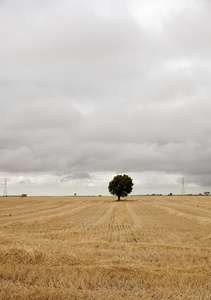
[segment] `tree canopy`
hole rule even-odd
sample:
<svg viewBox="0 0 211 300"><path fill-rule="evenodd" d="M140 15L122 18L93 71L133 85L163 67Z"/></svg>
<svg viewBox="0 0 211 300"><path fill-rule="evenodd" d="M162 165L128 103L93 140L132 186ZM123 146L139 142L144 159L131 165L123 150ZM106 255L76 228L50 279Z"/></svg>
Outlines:
<svg viewBox="0 0 211 300"><path fill-rule="evenodd" d="M131 193L134 185L131 178L127 175L125 174L123 175L118 175L114 176L113 180L109 182L108 190L112 195L116 195L118 197L118 201L120 201L120 197L124 197Z"/></svg>

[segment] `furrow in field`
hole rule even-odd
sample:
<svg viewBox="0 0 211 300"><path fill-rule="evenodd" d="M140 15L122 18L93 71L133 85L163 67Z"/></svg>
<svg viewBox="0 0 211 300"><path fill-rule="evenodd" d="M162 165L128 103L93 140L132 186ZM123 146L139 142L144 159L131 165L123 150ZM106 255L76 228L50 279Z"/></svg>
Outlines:
<svg viewBox="0 0 211 300"><path fill-rule="evenodd" d="M94 207L92 207L94 208L88 211L89 212L85 211L84 212L78 220L78 223L77 228L81 228L83 230L89 230L96 229L97 225L98 224L99 224L101 219L106 212L107 208L103 206L99 205Z"/></svg>
<svg viewBox="0 0 211 300"><path fill-rule="evenodd" d="M45 227L44 225L44 230L48 231L55 230L82 230L87 227L93 222L92 217L93 216L95 216L99 204L92 204L88 204L83 206L76 207L75 209L66 210L66 211L59 214L57 214L53 215L49 221L49 225L47 221Z"/></svg>
<svg viewBox="0 0 211 300"><path fill-rule="evenodd" d="M115 206L110 203L105 203L104 205L100 207L100 209L96 212L97 216L92 218L90 229L96 230L99 231L105 231L109 230L110 222L114 215Z"/></svg>
<svg viewBox="0 0 211 300"><path fill-rule="evenodd" d="M172 223L171 222L170 218L166 217L166 215L163 215L163 211L161 212L160 210L156 209L154 202L147 201L147 202L140 203L142 202L131 203L131 210L133 210L134 215L138 222L142 224L142 231L138 230L136 233L135 238L139 241L147 242L150 240L154 242L155 243L160 243L164 242L164 243L169 239L171 239L178 240L177 233L175 237L175 233L173 229L167 236L167 232L169 229L167 225ZM165 238L168 237L168 239Z"/></svg>
<svg viewBox="0 0 211 300"><path fill-rule="evenodd" d="M106 229L107 225L107 220L109 220L112 215L112 208L110 204L106 203L102 205L102 204L103 203L100 202L96 203L89 203L89 205L84 206L79 209L77 210L79 211L74 210L73 212L67 211L66 210L65 215L59 215L55 216L55 220L51 221L50 228L54 230L93 230L97 231Z"/></svg>
<svg viewBox="0 0 211 300"><path fill-rule="evenodd" d="M204 225L206 225L208 232L210 229L210 219L206 218L197 217L183 214L168 207L164 206L165 203L159 204L153 200L151 203L150 201L141 203L142 202L130 203L135 213L141 220L144 226L144 229L146 240L150 240L156 243L182 243L189 240L190 232L198 232L195 236L195 240L191 240L192 243L197 244L202 237L203 239L204 230L202 226L204 221Z"/></svg>
<svg viewBox="0 0 211 300"><path fill-rule="evenodd" d="M191 221L195 221L202 225L210 225L211 223L211 218L208 217L195 215L198 213L196 211L195 214L191 213L192 212L190 208L190 213L187 213L181 212L182 210L177 208L173 208L165 206L160 206L156 205L156 207L163 210L169 214L175 216L185 219L187 219Z"/></svg>
<svg viewBox="0 0 211 300"><path fill-rule="evenodd" d="M12 198L10 198L10 205L6 205L10 208L8 209L1 207L1 212L0 216L1 222L5 222L18 221L26 220L27 218L31 220L35 218L43 216L44 217L51 216L60 212L68 210L73 210L75 207L78 208L80 202L81 206L82 205L87 202L84 201L78 202L74 201L62 200L60 202L60 198L50 202L48 200L44 201L37 201L36 205L31 206L30 201L26 202L27 203L22 203L21 197L15 206Z"/></svg>
<svg viewBox="0 0 211 300"><path fill-rule="evenodd" d="M0 217L7 217L9 213L10 214L14 217L38 212L51 209L58 207L60 207L67 204L66 201L59 200L58 202L57 198L50 201L48 197L44 198L45 197L40 198L43 200L34 199L33 201L33 197L28 198L14 197L6 197L7 201L3 201L1 202L1 206Z"/></svg>
<svg viewBox="0 0 211 300"><path fill-rule="evenodd" d="M126 201L123 201L119 203L115 203L114 209L110 219L109 222L109 227L108 227L110 231L108 234L109 234L109 241L125 242L129 242L134 240L133 233L140 225L137 221L133 219L133 216L131 211Z"/></svg>
<svg viewBox="0 0 211 300"><path fill-rule="evenodd" d="M62 223L57 225L51 226L51 230L64 230L69 231L69 234L76 231L81 233L85 231L87 232L86 237L92 238L94 239L98 237L99 238L106 241L117 241L122 242L134 240L133 232L131 235L131 232L137 229L137 224L133 220L128 208L125 203L109 202L106 203L94 204L88 209L83 210L79 213L73 215L69 220L65 219Z"/></svg>
<svg viewBox="0 0 211 300"><path fill-rule="evenodd" d="M192 197L181 196L177 197L171 197L166 198L164 197L162 201L157 199L156 203L157 205L167 207L174 209L179 212L193 216L209 218L211 218L211 202L203 200L203 198L198 199L200 198L194 196L191 198Z"/></svg>

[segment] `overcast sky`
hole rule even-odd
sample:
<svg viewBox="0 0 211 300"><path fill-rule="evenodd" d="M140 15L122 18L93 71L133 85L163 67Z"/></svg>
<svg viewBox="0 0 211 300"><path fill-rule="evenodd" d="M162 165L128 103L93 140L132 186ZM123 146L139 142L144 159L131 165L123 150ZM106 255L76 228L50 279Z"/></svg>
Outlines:
<svg viewBox="0 0 211 300"><path fill-rule="evenodd" d="M134 193L161 193L170 192L181 193L181 181L184 176L186 192L202 192L211 189L211 2L207 0L170 0L41 0L0 0L0 170L2 194L4 185L4 177L8 182L8 193L51 194L95 193L106 194L108 183L114 175L125 173L131 175L134 180Z"/></svg>

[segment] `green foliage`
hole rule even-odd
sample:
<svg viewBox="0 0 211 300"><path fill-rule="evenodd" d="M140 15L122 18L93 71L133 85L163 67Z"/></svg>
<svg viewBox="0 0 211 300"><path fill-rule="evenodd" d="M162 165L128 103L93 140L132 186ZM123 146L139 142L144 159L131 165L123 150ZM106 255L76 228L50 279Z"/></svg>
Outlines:
<svg viewBox="0 0 211 300"><path fill-rule="evenodd" d="M127 175L125 174L123 175L116 175L113 179L113 180L109 182L109 184L108 189L111 194L118 196L118 202L120 199L120 197L124 197L131 193L134 185L131 178Z"/></svg>

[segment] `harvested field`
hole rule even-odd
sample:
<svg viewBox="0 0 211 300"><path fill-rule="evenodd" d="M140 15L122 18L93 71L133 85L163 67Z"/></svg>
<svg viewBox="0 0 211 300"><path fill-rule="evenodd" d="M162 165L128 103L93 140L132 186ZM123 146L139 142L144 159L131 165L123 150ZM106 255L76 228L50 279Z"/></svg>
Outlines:
<svg viewBox="0 0 211 300"><path fill-rule="evenodd" d="M113 197L0 197L0 299L56 299L175 299L191 300L196 299L211 300L211 196L131 196L119 202Z"/></svg>

